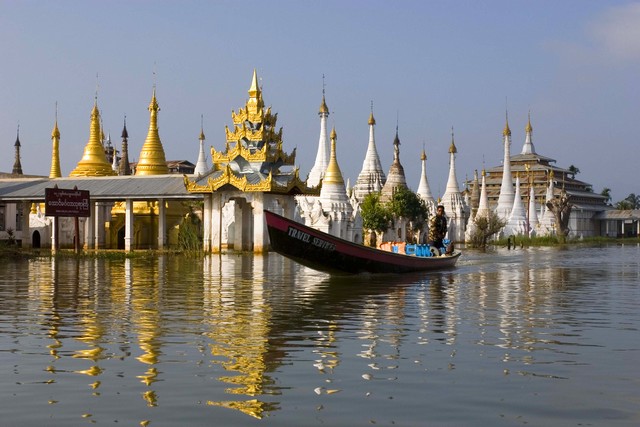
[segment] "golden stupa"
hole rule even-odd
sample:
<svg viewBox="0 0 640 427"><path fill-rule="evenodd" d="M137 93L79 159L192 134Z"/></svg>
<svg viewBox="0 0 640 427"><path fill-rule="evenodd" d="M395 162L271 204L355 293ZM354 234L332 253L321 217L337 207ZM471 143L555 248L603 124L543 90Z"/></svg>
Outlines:
<svg viewBox="0 0 640 427"><path fill-rule="evenodd" d="M155 89L154 87L152 98L148 109L150 113L150 120L148 134L140 153L139 161L136 167L135 175L155 175L168 174L169 172L166 161L164 150L159 136L157 122L158 111L160 110L156 97Z"/></svg>
<svg viewBox="0 0 640 427"><path fill-rule="evenodd" d="M94 102L94 106L91 115L90 134L88 143L85 147L82 159L78 162L77 166L70 174L70 176L112 176L116 174L111 165L107 160L100 137L101 133L100 120L100 114L97 105L97 97Z"/></svg>

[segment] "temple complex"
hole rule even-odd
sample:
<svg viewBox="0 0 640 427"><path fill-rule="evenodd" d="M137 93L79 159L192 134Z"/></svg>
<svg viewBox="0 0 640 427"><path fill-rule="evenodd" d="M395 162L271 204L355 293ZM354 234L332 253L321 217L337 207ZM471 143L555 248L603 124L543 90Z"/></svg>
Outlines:
<svg viewBox="0 0 640 427"><path fill-rule="evenodd" d="M503 132L504 142L504 159L502 165L488 168L486 177L487 195L490 207L501 217L508 220L514 205L514 193L513 180L518 174L523 180L523 185L520 191L523 196L525 205L529 206L531 198L535 199L535 211L545 213L545 204L549 197L558 197L563 189L571 198L571 202L574 206L569 225L573 236L588 236L597 235L601 232L595 228L591 220L596 213L609 209L605 204L605 197L593 192L592 185L575 179L575 173L554 165L555 160L537 153L533 141L533 129L529 115L525 130L525 138L521 153L510 156L511 132L507 119ZM537 235L554 234L552 215L545 214L539 217L537 229L528 224L529 233L535 231Z"/></svg>
<svg viewBox="0 0 640 427"><path fill-rule="evenodd" d="M159 106L154 86L149 108L149 128L137 163L129 163L129 143L125 117L120 154L103 130L96 95L91 113L89 138L81 158L68 177L63 177L60 167L60 135L57 114L52 132L51 166L48 177L24 175L20 155L21 144L18 129L12 173L0 174L0 239L15 238L24 246L45 247L59 243L68 246L78 237L87 249L120 248L126 250L163 248L178 245L178 237L185 218L194 218L205 251L235 250L261 252L267 250L269 244L263 212L267 209L304 222L318 229L349 240L361 242L363 232L359 205L367 194L379 192L381 202L390 201L398 188L408 188L400 158L400 142L396 126L393 161L386 177L382 169L375 142L375 121L372 110L369 116L369 141L362 168L352 190L338 165L337 134L333 128L328 145L327 120L329 114L324 91L319 111L320 135L315 163L306 182L301 180L295 163L296 151L289 154L283 148L282 128L277 128L277 115L264 105L263 94L254 69L245 105L232 115L233 128L226 127L223 150L210 149L212 167L207 164L204 130L201 122L198 160L195 165L186 160L167 161L158 130ZM546 203L567 194L573 207L569 222L569 237L601 235L638 235L640 218L619 215L605 203L605 197L593 192L592 186L575 178L576 168L565 169L555 166L555 160L538 154L534 142L530 114L525 129L524 145L518 154L511 156L511 132L507 116L503 132L504 159L501 165L482 170L480 181L476 172L463 193L458 186L455 163L457 150L453 135L449 149L449 179L441 200L449 220L449 240L464 241L473 230L473 218L494 212L508 222L501 235L551 235L555 233L555 220ZM44 211L44 188L56 187L85 189L91 192L91 215L86 218L79 218L80 234L76 237L73 232L73 220L63 217L56 227ZM417 193L433 212L436 202L427 178L426 155L424 148L421 157L422 169ZM388 241L405 239L402 223L395 223L385 236Z"/></svg>

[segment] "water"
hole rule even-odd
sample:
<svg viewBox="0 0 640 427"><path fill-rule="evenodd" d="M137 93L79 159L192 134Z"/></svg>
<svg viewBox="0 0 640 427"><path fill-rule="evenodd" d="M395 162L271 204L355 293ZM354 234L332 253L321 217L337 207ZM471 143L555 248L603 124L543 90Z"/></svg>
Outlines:
<svg viewBox="0 0 640 427"><path fill-rule="evenodd" d="M457 268L446 272L397 275L329 276L300 266L276 254L211 256L203 259L180 257L137 258L128 260L72 259L0 260L0 426L147 425L151 426L342 425L458 426L463 425L640 426L640 246L632 245L601 247L539 248L483 253L466 251Z"/></svg>

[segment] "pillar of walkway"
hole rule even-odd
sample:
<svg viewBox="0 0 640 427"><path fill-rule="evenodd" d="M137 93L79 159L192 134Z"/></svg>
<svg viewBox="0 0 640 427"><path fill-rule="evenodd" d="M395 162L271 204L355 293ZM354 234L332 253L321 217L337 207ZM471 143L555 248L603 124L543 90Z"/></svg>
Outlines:
<svg viewBox="0 0 640 427"><path fill-rule="evenodd" d="M211 207L211 251L215 253L221 252L221 248L222 208L222 196L219 192L218 194L212 194Z"/></svg>
<svg viewBox="0 0 640 427"><path fill-rule="evenodd" d="M159 250L164 249L166 241L166 214L165 203L164 199L158 199L158 241L157 245Z"/></svg>
<svg viewBox="0 0 640 427"><path fill-rule="evenodd" d="M125 246L125 251L129 252L133 250L133 229L134 225L133 204L133 199L125 199L125 236L124 240Z"/></svg>
<svg viewBox="0 0 640 427"><path fill-rule="evenodd" d="M90 204L90 216L85 222L84 249L86 250L90 249L95 246L95 227L96 217L95 213L96 211L96 202Z"/></svg>
<svg viewBox="0 0 640 427"><path fill-rule="evenodd" d="M243 207L243 201L237 199L233 201L234 225L233 247L234 251L240 251L244 249L243 246L244 225L245 225L243 220L244 216Z"/></svg>
<svg viewBox="0 0 640 427"><path fill-rule="evenodd" d="M211 251L211 216L212 202L213 194L205 194L203 201L203 251L206 253Z"/></svg>
<svg viewBox="0 0 640 427"><path fill-rule="evenodd" d="M103 202L96 202L95 207L94 240L95 244L94 245L95 249L103 249L105 246L105 226L106 210L109 205Z"/></svg>
<svg viewBox="0 0 640 427"><path fill-rule="evenodd" d="M31 210L31 202L27 201L23 201L21 204L22 214L22 222L21 226L22 232L22 241L21 246L24 248L31 248L32 244L30 228L30 223L29 218Z"/></svg>
<svg viewBox="0 0 640 427"><path fill-rule="evenodd" d="M268 249L268 237L266 231L264 213L264 193L256 192L254 194L252 206L253 206L253 249L254 253L262 253Z"/></svg>

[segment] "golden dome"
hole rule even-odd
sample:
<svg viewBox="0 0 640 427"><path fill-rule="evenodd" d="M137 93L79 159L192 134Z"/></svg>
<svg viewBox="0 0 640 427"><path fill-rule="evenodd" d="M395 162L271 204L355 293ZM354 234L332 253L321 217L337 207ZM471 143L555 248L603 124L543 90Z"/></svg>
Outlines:
<svg viewBox="0 0 640 427"><path fill-rule="evenodd" d="M331 143L331 150L329 163L325 172L324 177L322 181L322 185L325 186L328 184L339 184L344 185L344 180L337 162L336 153L336 139L337 135L334 127L330 133Z"/></svg>
<svg viewBox="0 0 640 427"><path fill-rule="evenodd" d="M148 134L141 150L138 163L136 169L135 175L155 175L168 174L169 172L166 161L164 150L159 136L157 122L157 116L160 109L156 97L155 89L154 87L152 98L148 109L150 113L150 121Z"/></svg>
<svg viewBox="0 0 640 427"><path fill-rule="evenodd" d="M90 134L88 143L85 147L82 159L78 162L77 166L70 174L70 176L111 176L116 174L111 165L107 160L100 138L101 134L100 115L97 105L97 100L96 98L91 115Z"/></svg>

